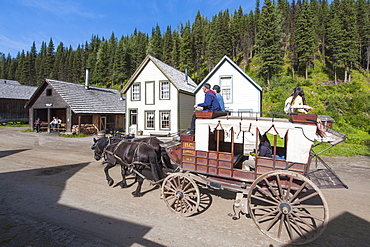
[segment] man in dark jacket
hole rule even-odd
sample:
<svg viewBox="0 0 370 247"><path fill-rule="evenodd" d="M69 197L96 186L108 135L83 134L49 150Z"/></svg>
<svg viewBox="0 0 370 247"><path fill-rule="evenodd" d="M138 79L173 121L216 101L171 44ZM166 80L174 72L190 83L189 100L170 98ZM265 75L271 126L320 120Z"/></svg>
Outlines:
<svg viewBox="0 0 370 247"><path fill-rule="evenodd" d="M202 103L194 105L194 108L201 107L206 111L219 111L221 110L217 99L216 94L212 89L211 91L211 86L209 83L205 83L202 88L205 95L204 103ZM194 112L192 119L190 128L188 130L187 134L192 135L194 135L195 131L195 123L196 115Z"/></svg>

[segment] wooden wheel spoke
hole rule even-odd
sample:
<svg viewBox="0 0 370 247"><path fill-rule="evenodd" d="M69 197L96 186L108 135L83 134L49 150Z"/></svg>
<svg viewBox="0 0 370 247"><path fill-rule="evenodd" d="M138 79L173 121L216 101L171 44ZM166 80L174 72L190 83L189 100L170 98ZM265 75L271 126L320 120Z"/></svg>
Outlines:
<svg viewBox="0 0 370 247"><path fill-rule="evenodd" d="M267 197L271 198L278 203L279 201L269 192L267 192L257 184L256 187L258 190L260 192L266 196Z"/></svg>
<svg viewBox="0 0 370 247"><path fill-rule="evenodd" d="M165 184L164 186L166 190L167 188L167 191L170 191L175 192L176 190L176 188L174 188L171 186L169 186Z"/></svg>
<svg viewBox="0 0 370 247"><path fill-rule="evenodd" d="M188 191L183 191L184 194L187 194L193 191L195 191L197 190L193 187L187 190Z"/></svg>
<svg viewBox="0 0 370 247"><path fill-rule="evenodd" d="M318 220L322 222L324 222L324 219L310 214L308 214L302 211L293 210L294 213L303 215L304 216Z"/></svg>
<svg viewBox="0 0 370 247"><path fill-rule="evenodd" d="M252 195L251 196L252 198L262 201L272 204L277 206L279 204L275 202L274 202L258 196Z"/></svg>
<svg viewBox="0 0 370 247"><path fill-rule="evenodd" d="M315 193L311 193L311 194L306 196L302 198L292 202L292 205L294 205L302 202L303 201L307 200L319 194L316 192Z"/></svg>
<svg viewBox="0 0 370 247"><path fill-rule="evenodd" d="M168 180L167 183L169 183L171 187L175 190L177 190L177 186L174 184L173 184L171 180ZM175 180L174 182L176 182ZM173 179L172 178L172 180L173 180Z"/></svg>
<svg viewBox="0 0 370 247"><path fill-rule="evenodd" d="M279 212L270 223L266 228L267 231L269 231L272 226L278 221L278 219L282 213L280 212Z"/></svg>
<svg viewBox="0 0 370 247"><path fill-rule="evenodd" d="M268 213L267 213L262 216L257 218L256 216L256 221L259 222L263 219L267 217L268 216L273 215L273 214L278 212L280 210L277 209L272 211Z"/></svg>
<svg viewBox="0 0 370 247"><path fill-rule="evenodd" d="M198 203L192 199L188 196L185 196L184 198L185 200L193 203L194 204Z"/></svg>
<svg viewBox="0 0 370 247"><path fill-rule="evenodd" d="M316 232L316 228L315 228L309 223L296 214L295 214L292 212L291 214L295 217L299 219L301 222L312 230Z"/></svg>
<svg viewBox="0 0 370 247"><path fill-rule="evenodd" d="M302 229L298 223L292 215L289 215L289 216L293 222L295 226L294 230L295 229L297 228L300 233L300 236L306 238L305 234L303 233Z"/></svg>
<svg viewBox="0 0 370 247"><path fill-rule="evenodd" d="M265 210L269 209L273 210L277 209L277 207L269 206L252 206L251 209L254 210L259 209L263 210L261 209Z"/></svg>
<svg viewBox="0 0 370 247"><path fill-rule="evenodd" d="M177 200L177 198L176 200L175 197L172 198L166 201L169 202L168 206L172 208L172 207ZM172 200L173 199L175 200Z"/></svg>
<svg viewBox="0 0 370 247"><path fill-rule="evenodd" d="M325 208L323 205L296 205L291 207L295 209L299 209L301 208L303 209L316 208L316 209Z"/></svg>
<svg viewBox="0 0 370 247"><path fill-rule="evenodd" d="M285 214L282 214L282 216L279 223L278 234L277 236L280 240L283 225L284 223L285 218Z"/></svg>
<svg viewBox="0 0 370 247"><path fill-rule="evenodd" d="M189 188L188 187L192 185L189 181L182 189L184 191L185 191Z"/></svg>
<svg viewBox="0 0 370 247"><path fill-rule="evenodd" d="M278 174L276 177L277 182L277 186L280 194L280 199L283 199L284 196L283 193L280 180L280 176Z"/></svg>
<svg viewBox="0 0 370 247"><path fill-rule="evenodd" d="M306 180L294 194L292 198L290 198L289 202L292 202L299 194L304 188L306 185L307 183Z"/></svg>
<svg viewBox="0 0 370 247"><path fill-rule="evenodd" d="M288 199L290 193L293 180L293 178L294 177L290 176L288 188L285 196L285 200L289 200Z"/></svg>
<svg viewBox="0 0 370 247"><path fill-rule="evenodd" d="M263 179L270 189L271 192L272 190L272 192L277 199L278 197L278 196L275 191L275 190L268 180L265 178Z"/></svg>

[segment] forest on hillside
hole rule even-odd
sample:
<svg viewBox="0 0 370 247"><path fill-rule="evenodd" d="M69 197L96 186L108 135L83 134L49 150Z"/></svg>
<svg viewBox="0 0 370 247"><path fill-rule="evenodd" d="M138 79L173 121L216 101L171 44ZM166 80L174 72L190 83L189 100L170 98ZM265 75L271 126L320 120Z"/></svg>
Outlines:
<svg viewBox="0 0 370 247"><path fill-rule="evenodd" d="M189 74L196 82L200 82L225 54L245 70L251 65L253 60L258 60L257 76L264 79L269 86L272 77L280 74L283 64L288 65L292 76L298 73L304 74L305 80L309 79L309 69L316 66L315 61L320 60L334 81L351 81L351 71L356 70L369 71L370 57L370 3L366 0L334 0L329 4L327 0L299 0L295 1L279 0L264 0L262 4L257 0L255 10L244 14L242 7L232 13L227 10L221 11L209 20L198 12L193 22L188 21L174 29L169 25L166 30L161 30L157 24L150 35L136 30L129 36L116 37L113 32L108 39L94 34L89 40L75 48L62 43L56 46L51 37L48 42L42 42L39 51L33 42L30 51L20 51L15 58L0 52L0 78L16 80L26 85L39 85L44 78L48 78L74 82L84 82L85 67L91 67L91 82L105 86L121 84L127 81L147 54L149 54L182 71L188 66Z"/></svg>
<svg viewBox="0 0 370 247"><path fill-rule="evenodd" d="M344 129L347 133L361 131L359 135L365 134L370 138L370 82L369 78L370 60L370 0L332 0L329 4L328 0L256 0L255 9L245 13L241 7L235 11L223 10L213 16L211 21L198 12L193 21L187 20L185 24L181 23L176 28L169 26L163 31L157 24L149 34L135 30L131 35L116 37L113 32L109 38L92 35L91 39L75 48L62 43L55 45L52 38L47 42L42 42L41 47L37 48L34 41L29 51L21 51L14 57L0 52L0 78L18 81L25 85L37 86L46 78L79 83L84 83L85 67L91 67L91 83L98 86L118 88L126 83L148 53L183 72L188 67L189 76L197 83L201 82L225 54L231 58L234 62L263 87L263 111L282 112L284 101L293 87L303 87L310 105L318 109L316 113L329 115L335 118L337 128Z"/></svg>

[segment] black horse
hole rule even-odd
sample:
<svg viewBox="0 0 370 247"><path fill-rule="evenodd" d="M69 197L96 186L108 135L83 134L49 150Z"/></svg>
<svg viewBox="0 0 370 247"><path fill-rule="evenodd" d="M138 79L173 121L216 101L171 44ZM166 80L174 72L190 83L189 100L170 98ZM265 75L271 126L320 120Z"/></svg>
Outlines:
<svg viewBox="0 0 370 247"><path fill-rule="evenodd" d="M121 165L122 181L116 184L124 188L128 187L125 177L133 172L136 173L135 180L138 184L136 190L132 193L134 197L138 197L142 196L141 189L144 178L142 172L146 166L150 165L154 181L158 181L164 178L165 176L161 166L158 163L157 159L157 155L153 147L143 142L127 142L123 140L123 141L113 143L107 146L104 151L106 160L105 163L107 164L104 170L106 175L106 179L107 179L110 186L113 185L114 181L109 175L109 169L113 167L117 164ZM100 155L94 157L102 157ZM96 153L97 148L95 148Z"/></svg>
<svg viewBox="0 0 370 247"><path fill-rule="evenodd" d="M91 148L91 149L95 150L95 158L96 160L100 160L102 154L104 154L104 150L108 145L119 142L123 140L127 142L143 142L153 147L157 155L157 160L160 165L166 167L170 169L174 170L177 168L171 162L169 157L165 149L160 146L163 142L156 137L136 138L131 138L127 136L120 134L116 135L111 136L113 137L103 137L97 140L98 139L93 138L94 143Z"/></svg>

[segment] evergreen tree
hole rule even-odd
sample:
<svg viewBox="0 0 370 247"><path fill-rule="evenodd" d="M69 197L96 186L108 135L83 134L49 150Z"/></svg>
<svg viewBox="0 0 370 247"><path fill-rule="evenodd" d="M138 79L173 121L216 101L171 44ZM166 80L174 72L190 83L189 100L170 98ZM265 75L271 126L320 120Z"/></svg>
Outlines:
<svg viewBox="0 0 370 247"><path fill-rule="evenodd" d="M171 55L173 48L173 42L171 26L167 26L166 32L165 33L163 37L163 52L162 61L172 66L174 65L173 61L172 60Z"/></svg>
<svg viewBox="0 0 370 247"><path fill-rule="evenodd" d="M147 49L147 54L150 54L160 60L162 60L163 46L163 40L161 34L160 28L158 24L157 24L155 28L152 29L152 34L149 40L148 46Z"/></svg>
<svg viewBox="0 0 370 247"><path fill-rule="evenodd" d="M108 83L110 79L109 76L109 61L110 61L108 49L108 45L107 41L102 41L99 46L99 48L97 54L95 69L95 75L94 79L95 79L97 83L107 86Z"/></svg>
<svg viewBox="0 0 370 247"><path fill-rule="evenodd" d="M184 28L181 33L181 41L180 58L181 64L180 62L180 67L179 69L184 72L186 67L189 69L189 73L193 73L194 71L194 60L193 53L194 55L193 48L193 42L191 33L190 22L187 22Z"/></svg>
<svg viewBox="0 0 370 247"><path fill-rule="evenodd" d="M313 15L310 8L308 3L305 0L302 6L298 11L296 19L296 23L295 28L296 26L295 38L297 53L297 57L299 65L300 66L304 67L305 71L305 79L308 80L308 70L309 66L313 63L315 53L317 49L315 36L315 32L313 22Z"/></svg>
<svg viewBox="0 0 370 247"><path fill-rule="evenodd" d="M260 18L257 36L258 54L261 61L261 65L258 72L262 76L266 79L268 87L270 87L270 83L271 77L281 69L282 57L280 51L280 47L281 33L279 29L278 30L279 24L277 21L275 7L270 0L265 0L262 10Z"/></svg>

